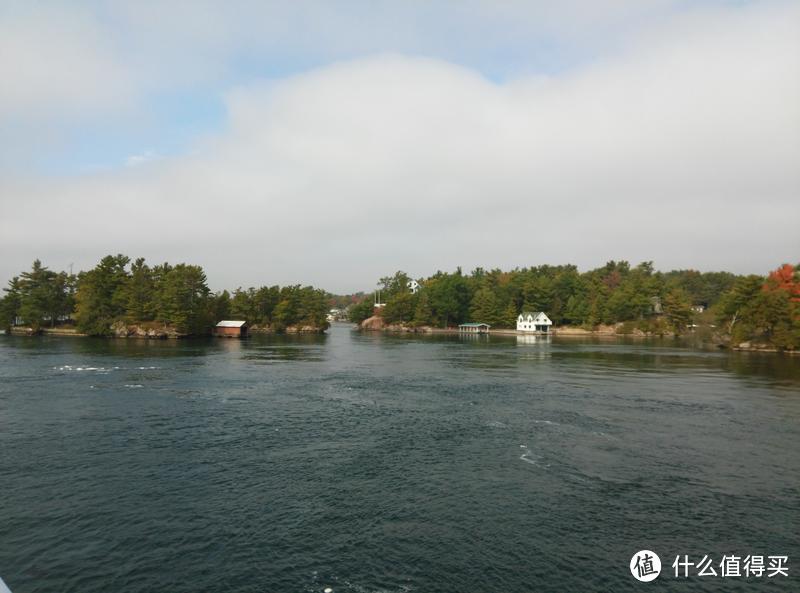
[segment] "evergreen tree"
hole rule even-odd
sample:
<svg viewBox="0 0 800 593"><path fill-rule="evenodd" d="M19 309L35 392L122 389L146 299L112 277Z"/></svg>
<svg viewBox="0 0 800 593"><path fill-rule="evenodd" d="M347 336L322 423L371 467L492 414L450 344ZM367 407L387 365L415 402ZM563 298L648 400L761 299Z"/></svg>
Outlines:
<svg viewBox="0 0 800 593"><path fill-rule="evenodd" d="M21 293L21 300L19 310L19 314L30 327L37 330L47 323L53 326L62 308L61 297L57 292L57 274L42 265L38 259L33 262L31 271L22 273L19 282Z"/></svg>
<svg viewBox="0 0 800 593"><path fill-rule="evenodd" d="M485 286L476 291L471 303L470 312L471 319L475 322L487 323L491 325L501 325L503 320L502 312L499 308L498 299L493 291L489 287Z"/></svg>
<svg viewBox="0 0 800 593"><path fill-rule="evenodd" d="M14 325L20 313L22 298L22 289L19 277L14 277L8 282L8 286L3 289L6 294L0 301L0 326L7 327Z"/></svg>
<svg viewBox="0 0 800 593"><path fill-rule="evenodd" d="M395 293L387 300L382 312L382 316L387 323L404 323L413 321L418 297L414 293L413 295L407 287L405 290Z"/></svg>
<svg viewBox="0 0 800 593"><path fill-rule="evenodd" d="M78 276L78 285L75 297L76 303L75 316L79 330L92 335L107 335L113 322L123 318L126 313L127 289L128 275L126 268L130 260L127 256L119 254L115 256L110 255L103 258L95 268Z"/></svg>
<svg viewBox="0 0 800 593"><path fill-rule="evenodd" d="M359 324L373 315L374 309L373 297L369 295L357 303L349 307L348 312L349 320L354 323Z"/></svg>
<svg viewBox="0 0 800 593"><path fill-rule="evenodd" d="M131 266L130 275L123 290L124 294L127 320L132 323L154 319L156 310L155 297L155 283L152 271L143 258L138 258Z"/></svg>
<svg viewBox="0 0 800 593"><path fill-rule="evenodd" d="M689 294L684 290L677 288L671 291L666 295L663 305L664 313L670 325L677 334L681 332L692 322L692 312Z"/></svg>

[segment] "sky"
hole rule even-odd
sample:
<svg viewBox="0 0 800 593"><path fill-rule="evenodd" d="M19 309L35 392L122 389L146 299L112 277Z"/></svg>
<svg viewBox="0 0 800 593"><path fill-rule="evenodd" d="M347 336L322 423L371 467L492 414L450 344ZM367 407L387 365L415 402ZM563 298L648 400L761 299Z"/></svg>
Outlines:
<svg viewBox="0 0 800 593"><path fill-rule="evenodd" d="M406 1L287 2L235 1L39 2L0 0L0 284L40 260L52 269L88 269L109 252L204 266L212 289L302 283L341 293L372 289L377 279L401 269L418 278L443 270L574 263L585 271L611 260L654 261L657 269L692 269L760 273L800 259L800 3L793 1L652 0Z"/></svg>

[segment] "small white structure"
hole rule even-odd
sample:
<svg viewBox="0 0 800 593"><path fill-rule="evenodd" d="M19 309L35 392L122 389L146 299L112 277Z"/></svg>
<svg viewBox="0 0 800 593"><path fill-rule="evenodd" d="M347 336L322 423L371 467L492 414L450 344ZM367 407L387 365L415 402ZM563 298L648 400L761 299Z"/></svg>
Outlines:
<svg viewBox="0 0 800 593"><path fill-rule="evenodd" d="M418 292L420 285L416 280L411 280L407 282L407 286L412 294L416 294Z"/></svg>
<svg viewBox="0 0 800 593"><path fill-rule="evenodd" d="M516 329L521 332L529 332L548 333L551 326L552 326L552 322L544 312L524 312L518 315Z"/></svg>
<svg viewBox="0 0 800 593"><path fill-rule="evenodd" d="M489 333L490 325L485 323L466 323L458 325L459 332L466 333L481 333L479 334Z"/></svg>

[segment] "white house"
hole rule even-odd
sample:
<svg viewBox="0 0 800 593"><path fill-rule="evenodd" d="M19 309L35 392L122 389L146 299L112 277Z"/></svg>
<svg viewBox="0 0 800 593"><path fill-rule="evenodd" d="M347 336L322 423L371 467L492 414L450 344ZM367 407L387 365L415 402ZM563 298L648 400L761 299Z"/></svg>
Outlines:
<svg viewBox="0 0 800 593"><path fill-rule="evenodd" d="M516 327L517 331L526 332L533 332L548 333L552 322L544 312L523 312L518 316Z"/></svg>

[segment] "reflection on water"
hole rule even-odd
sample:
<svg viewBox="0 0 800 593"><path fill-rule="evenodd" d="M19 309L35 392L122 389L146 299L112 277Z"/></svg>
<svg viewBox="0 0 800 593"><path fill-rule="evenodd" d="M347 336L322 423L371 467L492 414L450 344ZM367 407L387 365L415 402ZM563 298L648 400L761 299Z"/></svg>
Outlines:
<svg viewBox="0 0 800 593"><path fill-rule="evenodd" d="M549 335L540 335L520 334L516 336L517 345L546 344L551 343L553 337Z"/></svg>
<svg viewBox="0 0 800 593"><path fill-rule="evenodd" d="M0 569L14 593L38 591L124 592L269 591L318 591L331 584L336 592L419 591L634 591L627 566L632 552L646 547L663 554L798 554L796 520L800 513L800 358L695 350L676 340L603 340L511 335L397 335L355 332L336 324L327 335L255 335L245 340L214 339L167 341L0 337ZM703 581L703 591L736 590L736 581Z"/></svg>

